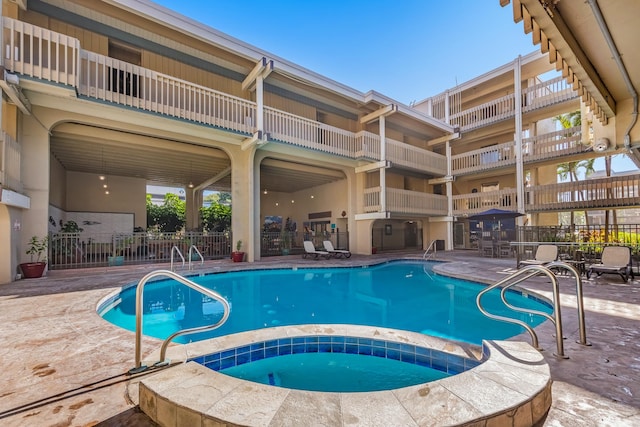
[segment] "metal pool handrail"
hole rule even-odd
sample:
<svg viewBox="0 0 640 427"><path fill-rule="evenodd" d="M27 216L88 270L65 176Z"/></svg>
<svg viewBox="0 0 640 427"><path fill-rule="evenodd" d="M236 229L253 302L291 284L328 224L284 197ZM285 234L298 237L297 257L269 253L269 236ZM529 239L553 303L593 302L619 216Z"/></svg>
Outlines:
<svg viewBox="0 0 640 427"><path fill-rule="evenodd" d="M425 260L429 260L430 258L435 257L437 250L435 244L436 246L436 240L432 240L430 244L426 250L423 255L423 259ZM428 256L429 252L433 247L433 252L429 255Z"/></svg>
<svg viewBox="0 0 640 427"><path fill-rule="evenodd" d="M228 301L218 293L212 290L203 287L172 271L164 270L156 270L144 276L139 282L136 289L136 320L135 353L135 367L128 372L131 373L137 373L146 370L148 366L143 366L141 362L141 344L143 324L142 325L143 290L146 283L153 278L160 276L167 276L219 302L223 305L224 310L222 318L215 324L181 330L174 333L165 339L161 346L160 359L154 366L166 364L165 357L168 344L175 338L179 336L198 332L202 332L215 329L225 323L229 316L230 312L230 307Z"/></svg>
<svg viewBox="0 0 640 427"><path fill-rule="evenodd" d="M508 307L516 311L542 316L554 323L556 330L556 339L557 351L554 355L561 358L567 358L564 354L561 315L559 296L559 287L557 277L547 268L540 265L530 265L524 267L505 278L482 290L477 296L476 301L479 310L486 316L493 319L516 324L521 326L528 331L532 339L532 346L541 351L537 336L534 330L526 323L516 319L489 313L482 306L481 299L484 294L498 287L502 286L501 297L503 303ZM505 294L507 289L528 279L539 274L544 274L551 280L553 291L553 299L554 317L541 311L530 309L525 309L511 305L506 301Z"/></svg>
<svg viewBox="0 0 640 427"><path fill-rule="evenodd" d="M201 260L201 265L205 264L204 263L204 257L195 245L191 245L189 249L188 256L189 261L188 262L188 269L191 270L192 268L192 250L195 249L195 251L198 255Z"/></svg>
<svg viewBox="0 0 640 427"><path fill-rule="evenodd" d="M182 261L182 267L184 268L185 261L184 257L179 248L175 245L174 245L171 250L171 257L170 266L170 270L173 271L174 256L174 252L177 252Z"/></svg>

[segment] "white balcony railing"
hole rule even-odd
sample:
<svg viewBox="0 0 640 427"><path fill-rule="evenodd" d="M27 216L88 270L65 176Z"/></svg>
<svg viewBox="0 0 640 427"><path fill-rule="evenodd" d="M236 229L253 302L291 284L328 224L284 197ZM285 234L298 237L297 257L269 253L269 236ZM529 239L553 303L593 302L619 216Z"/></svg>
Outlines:
<svg viewBox="0 0 640 427"><path fill-rule="evenodd" d="M90 52L81 51L81 73L79 93L88 97L141 109L200 123L249 134L254 132L255 114L256 107L255 103L166 75L141 67Z"/></svg>
<svg viewBox="0 0 640 427"><path fill-rule="evenodd" d="M525 188L526 210L532 212L595 209L632 207L640 205L640 175L626 175L604 178L529 187Z"/></svg>
<svg viewBox="0 0 640 427"><path fill-rule="evenodd" d="M380 144L380 136L367 131L361 131L356 134L357 147L358 145L359 149L356 153L356 157L361 158L378 161L381 157Z"/></svg>
<svg viewBox="0 0 640 427"><path fill-rule="evenodd" d="M365 189L364 194L364 213L382 212L386 211L401 214L430 215L447 215L447 198L446 196L393 188L386 188L386 206L384 209L380 204L380 199L381 187L374 187Z"/></svg>
<svg viewBox="0 0 640 427"><path fill-rule="evenodd" d="M553 158L557 158L563 155L572 155L586 152L590 150L590 146L582 144L582 134L580 125L575 127L523 139L523 158L525 163L538 161Z"/></svg>
<svg viewBox="0 0 640 427"><path fill-rule="evenodd" d="M460 92L447 92L436 96L426 101L429 105L432 116L441 120L446 120L446 99L448 95L449 99L450 124L459 126L462 131L466 131L501 121L515 116L516 96L512 93L491 101L460 111L460 106L463 101ZM561 75L550 80L538 83L528 88L523 88L521 101L523 114L529 112L552 105L578 98L577 94Z"/></svg>
<svg viewBox="0 0 640 427"><path fill-rule="evenodd" d="M10 135L3 131L0 135L2 139L0 142L0 184L2 187L9 188L15 191L20 192L24 189L21 180L21 147L19 143L13 139Z"/></svg>
<svg viewBox="0 0 640 427"><path fill-rule="evenodd" d="M452 171L454 175L461 175L508 166L515 164L515 151L514 142L508 142L506 143L498 144L470 151L452 156Z"/></svg>
<svg viewBox="0 0 640 427"><path fill-rule="evenodd" d="M77 39L36 26L6 17L2 17L3 27L3 36L5 63L5 68L14 72L53 82L78 87L80 43Z"/></svg>
<svg viewBox="0 0 640 427"><path fill-rule="evenodd" d="M387 188L386 192L387 204L387 211L397 213L423 215L447 215L447 197L443 195L439 195L401 189L391 188Z"/></svg>
<svg viewBox="0 0 640 427"><path fill-rule="evenodd" d="M407 144L387 138L386 139L386 158L395 166L422 171L428 171L437 175L446 175L447 171L447 160L445 156Z"/></svg>
<svg viewBox="0 0 640 427"><path fill-rule="evenodd" d="M451 116L450 121L451 125L457 125L464 131L488 125L514 116L515 112L515 99L514 94L510 94L497 99L471 108Z"/></svg>
<svg viewBox="0 0 640 427"><path fill-rule="evenodd" d="M269 134L271 139L302 147L333 154L354 158L360 149L354 133L272 108L264 107L265 132Z"/></svg>
<svg viewBox="0 0 640 427"><path fill-rule="evenodd" d="M522 108L524 113L576 98L577 94L561 75L560 76L537 84L531 87L523 89L523 103Z"/></svg>
<svg viewBox="0 0 640 427"><path fill-rule="evenodd" d="M496 208L504 210L517 211L516 189L504 189L502 190L487 192L456 195L452 196L453 202L453 215L460 216L478 213L492 208Z"/></svg>

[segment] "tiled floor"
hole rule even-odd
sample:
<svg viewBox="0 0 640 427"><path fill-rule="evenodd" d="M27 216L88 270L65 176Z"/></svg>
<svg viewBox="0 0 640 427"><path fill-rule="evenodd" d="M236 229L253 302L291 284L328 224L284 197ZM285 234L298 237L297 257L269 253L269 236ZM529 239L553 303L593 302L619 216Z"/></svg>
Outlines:
<svg viewBox="0 0 640 427"><path fill-rule="evenodd" d="M2 386L0 390L0 426L147 426L152 425L146 416L137 410L130 396L137 397L136 381L125 374L134 364L134 334L112 326L95 314L97 301L119 286L138 280L153 268L149 267L115 268L51 273L47 278L24 280L0 286L0 368L2 372ZM584 282L587 334L592 346L584 347L575 343L578 337L574 282L567 277L560 279L564 325L564 350L569 359L561 360L551 355L555 350L554 327L547 323L537 329L553 378L553 405L544 426L640 426L640 280L623 284L619 276L609 275ZM492 281L506 276L515 266L515 259L491 259L478 257L475 252L438 252L437 259L456 262L438 267L448 274L479 280ZM355 256L348 260L303 260L298 256L271 258L257 265L303 266L359 264L381 259L422 255L393 253L367 257ZM221 270L250 267L224 260L206 263L205 268ZM536 279L525 286L550 296L550 287L546 280ZM157 350L159 344L154 340L143 340L145 352Z"/></svg>

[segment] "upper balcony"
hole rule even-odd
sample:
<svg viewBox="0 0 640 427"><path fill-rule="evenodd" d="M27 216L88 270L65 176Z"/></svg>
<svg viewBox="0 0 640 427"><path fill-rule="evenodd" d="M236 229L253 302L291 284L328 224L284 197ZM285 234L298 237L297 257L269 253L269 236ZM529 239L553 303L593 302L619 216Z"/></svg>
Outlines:
<svg viewBox="0 0 640 427"><path fill-rule="evenodd" d="M142 67L81 49L79 40L48 30L3 16L3 34L6 51L5 66L7 70L29 77L75 88L79 96L159 114L209 126L249 137L258 130L255 126L258 106L255 102L227 94ZM270 140L320 152L357 160L381 161L380 136L366 132L356 133L265 106L264 111L264 132ZM446 175L446 157L411 145L387 139L386 158L393 166L437 176Z"/></svg>
<svg viewBox="0 0 640 427"><path fill-rule="evenodd" d="M449 124L459 126L461 132L469 131L494 124L515 117L517 102L515 94L511 93L484 103L459 111L462 100L459 93L454 92L439 95L430 99L431 109L433 116L441 120L446 120L446 106L451 105L450 109ZM562 76L560 76L523 89L520 101L520 106L524 114L547 108L551 106L578 99L578 95Z"/></svg>
<svg viewBox="0 0 640 427"><path fill-rule="evenodd" d="M557 212L573 210L604 209L636 207L640 205L640 174L617 176L606 178L533 186L525 188L525 212ZM474 214L492 208L517 211L516 189L504 189L498 191L453 195L453 216L464 216Z"/></svg>
<svg viewBox="0 0 640 427"><path fill-rule="evenodd" d="M578 126L522 139L523 160L525 164L540 162L552 159L556 159L561 162L563 157L590 152L591 147L582 143L582 129ZM470 151L452 156L452 173L457 176L466 175L499 168L514 166L516 161L515 150L515 141L498 144Z"/></svg>

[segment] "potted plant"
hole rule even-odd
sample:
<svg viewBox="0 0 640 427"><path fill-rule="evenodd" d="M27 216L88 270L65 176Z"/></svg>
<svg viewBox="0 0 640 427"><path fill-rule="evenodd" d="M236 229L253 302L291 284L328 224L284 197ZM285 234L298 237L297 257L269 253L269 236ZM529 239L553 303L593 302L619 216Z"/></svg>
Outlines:
<svg viewBox="0 0 640 427"><path fill-rule="evenodd" d="M289 216L286 220L285 226L283 228L280 235L280 240L282 255L289 255L291 249L292 241L293 225Z"/></svg>
<svg viewBox="0 0 640 427"><path fill-rule="evenodd" d="M46 266L46 258L42 259L42 255L47 251L48 237L40 239L36 236L33 236L30 241L26 254L30 255L31 259L31 262L19 264L24 278L36 278L41 277ZM34 262L34 255L36 256L36 260Z"/></svg>
<svg viewBox="0 0 640 427"><path fill-rule="evenodd" d="M125 249L129 248L133 240L130 236L114 236L113 255L108 258L108 266L120 266L124 265L124 255Z"/></svg>
<svg viewBox="0 0 640 427"><path fill-rule="evenodd" d="M242 245L242 240L238 240L236 244L236 251L233 251L231 255L233 262L243 262L245 253L241 251Z"/></svg>

